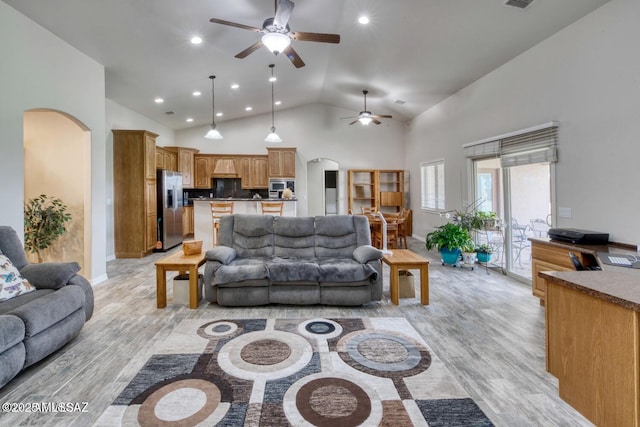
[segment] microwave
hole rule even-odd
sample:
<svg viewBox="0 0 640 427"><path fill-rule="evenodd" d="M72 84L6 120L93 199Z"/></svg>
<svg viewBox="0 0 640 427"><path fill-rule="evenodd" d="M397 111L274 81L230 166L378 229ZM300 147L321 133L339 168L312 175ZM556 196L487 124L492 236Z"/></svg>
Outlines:
<svg viewBox="0 0 640 427"><path fill-rule="evenodd" d="M269 198L282 198L282 192L287 188L291 189L291 191L295 193L295 181L286 179L269 179Z"/></svg>

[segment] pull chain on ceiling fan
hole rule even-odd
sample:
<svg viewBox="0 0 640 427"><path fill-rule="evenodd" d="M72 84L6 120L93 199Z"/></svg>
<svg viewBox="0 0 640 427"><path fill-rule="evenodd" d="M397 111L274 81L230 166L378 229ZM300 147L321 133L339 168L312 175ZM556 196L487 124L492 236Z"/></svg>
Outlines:
<svg viewBox="0 0 640 427"><path fill-rule="evenodd" d="M262 38L246 49L235 55L235 57L241 59L246 57L264 45L273 53L277 55L282 51L297 69L306 65L290 44L292 40L331 43L340 43L340 35L334 34L302 32L296 31L291 31L288 23L292 11L295 5L291 0L274 0L275 6L275 16L265 19L261 28L259 28L211 17L210 22L248 30L263 34Z"/></svg>

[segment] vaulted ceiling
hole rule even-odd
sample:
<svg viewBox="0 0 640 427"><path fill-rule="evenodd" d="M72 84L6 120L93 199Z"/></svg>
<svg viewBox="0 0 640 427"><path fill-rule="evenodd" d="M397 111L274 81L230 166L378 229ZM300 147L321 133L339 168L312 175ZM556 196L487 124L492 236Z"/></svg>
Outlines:
<svg viewBox="0 0 640 427"><path fill-rule="evenodd" d="M275 65L277 110L320 102L353 110L354 116L363 109L362 89L368 90L367 107L376 114L392 114L395 119L407 121L602 5L609 0L535 0L525 9L505 5L505 0L298 0L288 22L293 31L341 34L339 45L293 40L292 45L307 65L296 69L284 55L273 56L264 46L244 59L235 59L235 55L260 39L259 33L209 22L212 17L260 28L266 18L274 16L274 0L2 0L106 67L106 98L174 129L205 125L211 123L211 74L216 75L215 86L216 111L224 112L217 122L271 112L270 62ZM365 26L357 22L361 15L369 16L371 22ZM204 40L199 46L189 41L195 34ZM158 97L165 99L161 105L153 101ZM200 97L193 96L193 91L201 91ZM231 90L232 82L240 86Z"/></svg>

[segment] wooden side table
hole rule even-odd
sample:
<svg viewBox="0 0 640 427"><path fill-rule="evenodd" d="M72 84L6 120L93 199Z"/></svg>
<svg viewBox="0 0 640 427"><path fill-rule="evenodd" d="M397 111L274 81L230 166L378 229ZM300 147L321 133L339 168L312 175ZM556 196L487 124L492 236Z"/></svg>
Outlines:
<svg viewBox="0 0 640 427"><path fill-rule="evenodd" d="M189 255L185 255L181 250L154 263L156 267L157 308L166 308L166 271L178 271L180 275L189 272L189 307L192 309L197 309L199 304L197 288L198 284L198 268L205 263L204 253Z"/></svg>
<svg viewBox="0 0 640 427"><path fill-rule="evenodd" d="M399 270L403 269L405 270L416 269L420 270L420 303L424 305L429 305L429 280L428 271L429 261L417 254L407 249L394 249L390 255L384 255L382 261L390 267L390 291L392 304L398 305L399 301Z"/></svg>

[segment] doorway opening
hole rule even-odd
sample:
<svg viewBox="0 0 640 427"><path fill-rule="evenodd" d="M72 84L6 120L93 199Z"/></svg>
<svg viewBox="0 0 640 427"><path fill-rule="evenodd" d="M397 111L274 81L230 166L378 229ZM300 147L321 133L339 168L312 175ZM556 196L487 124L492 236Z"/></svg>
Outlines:
<svg viewBox="0 0 640 427"><path fill-rule="evenodd" d="M48 109L34 109L23 112L24 179L24 201L43 195L60 198L73 218L65 224L66 232L55 241L53 245L43 252L44 261L75 261L80 264L82 274L86 277L92 277L91 256L91 132L84 124L72 116L60 111ZM36 260L29 255L31 262Z"/></svg>

